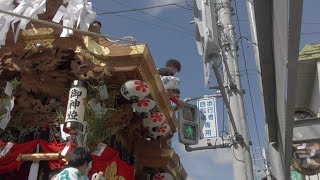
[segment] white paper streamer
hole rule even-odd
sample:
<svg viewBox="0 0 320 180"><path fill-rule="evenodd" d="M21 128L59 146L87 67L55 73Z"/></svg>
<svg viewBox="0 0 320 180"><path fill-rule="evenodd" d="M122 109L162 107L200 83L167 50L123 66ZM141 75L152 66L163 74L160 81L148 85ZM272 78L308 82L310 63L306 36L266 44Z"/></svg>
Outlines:
<svg viewBox="0 0 320 180"><path fill-rule="evenodd" d="M33 18L38 19L38 14L41 14L45 12L46 10L46 0L20 0L20 4L14 9L13 13L19 14L24 16L31 17ZM15 42L17 41L20 30L24 30L29 22L30 21L26 19L22 19L15 17L14 21L11 24L13 27L15 22L21 21L20 22L16 30L16 32L14 38Z"/></svg>
<svg viewBox="0 0 320 180"><path fill-rule="evenodd" d="M11 118L10 113L14 106L14 97L12 97L9 105L5 106L6 112L6 114L0 117L0 128L4 130L9 122Z"/></svg>
<svg viewBox="0 0 320 180"><path fill-rule="evenodd" d="M71 136L68 142L67 142L64 148L60 154L65 157L67 154L69 150L71 142Z"/></svg>
<svg viewBox="0 0 320 180"><path fill-rule="evenodd" d="M14 144L10 142L8 142L5 147L4 147L0 153L0 158L1 158L7 155L7 154L10 150Z"/></svg>
<svg viewBox="0 0 320 180"><path fill-rule="evenodd" d="M20 4L16 7L14 7L13 0L0 0L0 9L3 10L21 15L38 19L38 14L43 14L46 10L46 0L22 0L16 1ZM11 16L9 15L1 14L0 12L0 46L5 44L6 37L11 25L12 30L16 32L14 35L14 40L16 43L20 32L20 30L24 30L29 22L29 20ZM16 23L19 22L19 24L16 30L14 28L14 24Z"/></svg>
<svg viewBox="0 0 320 180"><path fill-rule="evenodd" d="M78 28L78 26L81 30L86 31L89 29L90 24L94 21L96 17L96 13L92 10L92 3L87 1L88 0L69 0L66 8L65 9L63 5L61 5L57 12L52 21L58 23L62 20L63 21L63 25L72 28ZM69 29L64 28L60 36L61 37L69 37L70 34L73 34L73 31Z"/></svg>
<svg viewBox="0 0 320 180"><path fill-rule="evenodd" d="M28 180L37 180L39 168L39 161L34 161L31 166L30 168L29 177L28 175ZM36 154L37 153L39 153L39 144L37 144Z"/></svg>
<svg viewBox="0 0 320 180"><path fill-rule="evenodd" d="M14 18L11 16L4 14L0 13L0 47L5 44L7 32L9 31L10 25L10 24ZM11 12L13 12L14 8L13 0L0 0L0 8L1 10L5 10Z"/></svg>

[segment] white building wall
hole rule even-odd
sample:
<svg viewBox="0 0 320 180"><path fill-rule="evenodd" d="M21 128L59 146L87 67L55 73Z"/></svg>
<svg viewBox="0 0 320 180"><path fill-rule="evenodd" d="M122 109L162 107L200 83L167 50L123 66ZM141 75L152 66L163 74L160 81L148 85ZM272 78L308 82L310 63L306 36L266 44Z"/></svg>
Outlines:
<svg viewBox="0 0 320 180"><path fill-rule="evenodd" d="M312 95L312 97L310 101L310 107L309 105L310 110L317 114L319 117L320 115L320 101L319 84L319 80L320 72L319 74L320 68L320 62L318 62L317 65L317 69L314 80Z"/></svg>

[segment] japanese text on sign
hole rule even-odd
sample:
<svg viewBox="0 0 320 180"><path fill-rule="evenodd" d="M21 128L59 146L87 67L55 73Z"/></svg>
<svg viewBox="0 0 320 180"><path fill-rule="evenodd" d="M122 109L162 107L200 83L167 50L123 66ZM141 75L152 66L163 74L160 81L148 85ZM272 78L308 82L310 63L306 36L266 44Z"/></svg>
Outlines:
<svg viewBox="0 0 320 180"><path fill-rule="evenodd" d="M199 109L200 123L200 132L202 131L202 137L205 138L212 138L217 137L217 131L218 133L217 126L217 119L216 106L216 102L215 98L203 98L197 101L197 105Z"/></svg>

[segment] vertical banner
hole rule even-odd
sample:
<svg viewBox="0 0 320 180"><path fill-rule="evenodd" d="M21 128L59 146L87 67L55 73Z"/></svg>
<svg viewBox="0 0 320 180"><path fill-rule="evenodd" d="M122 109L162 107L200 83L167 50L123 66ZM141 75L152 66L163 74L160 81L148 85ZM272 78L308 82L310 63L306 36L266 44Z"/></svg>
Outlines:
<svg viewBox="0 0 320 180"><path fill-rule="evenodd" d="M206 139L218 137L218 128L217 121L216 104L216 100L213 96L212 98L204 98L197 100L197 106L199 110L199 116L200 122L199 131L202 132L200 136L201 139Z"/></svg>

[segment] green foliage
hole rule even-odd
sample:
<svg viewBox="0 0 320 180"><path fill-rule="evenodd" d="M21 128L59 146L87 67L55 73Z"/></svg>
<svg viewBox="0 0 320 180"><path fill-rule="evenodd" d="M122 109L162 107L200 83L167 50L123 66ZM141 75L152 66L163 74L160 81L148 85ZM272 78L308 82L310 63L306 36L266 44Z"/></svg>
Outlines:
<svg viewBox="0 0 320 180"><path fill-rule="evenodd" d="M35 137L39 130L39 128L31 127L13 126L9 126L4 130L0 129L0 139L5 141L18 143L22 143L25 141L25 137L29 135L33 135Z"/></svg>
<svg viewBox="0 0 320 180"><path fill-rule="evenodd" d="M101 106L97 107L91 104L88 104L85 115L85 119L87 123L87 146L93 151L99 143L105 140L115 134L121 129L126 126L123 124L118 124L112 127L108 126L108 122L109 124L111 119L110 119L112 114L118 112L114 107L115 98L116 98L115 92L109 92L109 99L101 101L99 89L99 86L104 84L102 83L97 83L101 85L95 85L89 84L88 89L88 99L93 101L93 103L97 103Z"/></svg>

